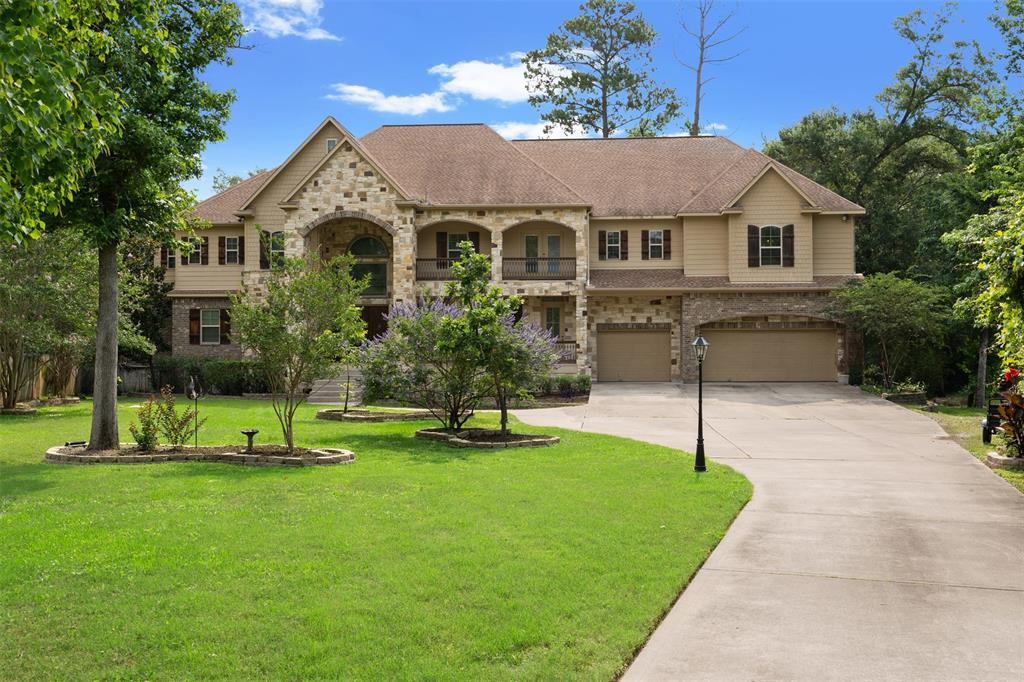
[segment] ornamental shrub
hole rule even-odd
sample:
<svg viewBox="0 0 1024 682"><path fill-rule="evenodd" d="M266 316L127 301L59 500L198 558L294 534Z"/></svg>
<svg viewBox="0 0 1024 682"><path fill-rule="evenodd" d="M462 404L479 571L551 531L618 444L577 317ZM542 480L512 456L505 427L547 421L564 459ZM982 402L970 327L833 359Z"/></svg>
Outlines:
<svg viewBox="0 0 1024 682"><path fill-rule="evenodd" d="M155 396L150 396L138 411L137 416L138 423L132 422L128 428L139 447L142 451L152 451L156 449L159 443L158 439L160 410L159 401Z"/></svg>
<svg viewBox="0 0 1024 682"><path fill-rule="evenodd" d="M251 360L224 360L216 359L206 361L202 364L200 374L202 382L209 393L223 395L241 395L247 393L268 393L268 385L259 365Z"/></svg>
<svg viewBox="0 0 1024 682"><path fill-rule="evenodd" d="M191 408L186 408L181 414L177 412L174 393L171 386L163 386L156 408L157 420L160 432L169 444L180 447L188 444L205 422L206 418L196 420L196 411Z"/></svg>

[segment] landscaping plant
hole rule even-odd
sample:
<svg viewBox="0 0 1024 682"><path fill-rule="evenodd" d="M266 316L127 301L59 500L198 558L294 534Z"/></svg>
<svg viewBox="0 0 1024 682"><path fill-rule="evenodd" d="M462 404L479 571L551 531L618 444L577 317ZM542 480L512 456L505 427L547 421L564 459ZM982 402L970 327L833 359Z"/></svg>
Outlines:
<svg viewBox="0 0 1024 682"><path fill-rule="evenodd" d="M1021 372L1016 368L1009 368L1003 375L999 388L999 393L1006 403L999 406L999 413L1002 418L1001 429L1010 455L1014 457L1024 457L1024 396L1020 392Z"/></svg>
<svg viewBox="0 0 1024 682"><path fill-rule="evenodd" d="M197 419L197 412L192 408L187 408L179 414L176 407L175 394L170 386L164 386L161 390L156 409L157 418L160 432L168 443L177 447L182 447L195 437L199 429L206 422L206 418Z"/></svg>
<svg viewBox="0 0 1024 682"><path fill-rule="evenodd" d="M152 451L156 449L159 443L158 434L160 427L160 403L155 396L150 396L148 400L141 406L137 414L138 423L131 423L128 428L140 449L144 451Z"/></svg>
<svg viewBox="0 0 1024 682"><path fill-rule="evenodd" d="M334 371L338 361L364 338L366 328L356 301L369 283L369 277L355 278L352 273L352 256L336 257L324 262L313 256L305 257L286 257L275 263L262 293L247 288L239 295L233 297L231 314L233 337L243 348L251 353L265 379L288 451L294 450L294 415L307 397L307 389L314 381Z"/></svg>

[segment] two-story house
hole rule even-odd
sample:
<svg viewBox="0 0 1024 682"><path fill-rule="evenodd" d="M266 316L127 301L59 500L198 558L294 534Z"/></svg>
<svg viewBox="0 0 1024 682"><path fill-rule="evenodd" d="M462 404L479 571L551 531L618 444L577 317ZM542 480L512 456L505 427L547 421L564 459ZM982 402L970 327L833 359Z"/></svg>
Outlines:
<svg viewBox="0 0 1024 682"><path fill-rule="evenodd" d="M566 370L592 372L597 381L664 381L696 378L696 367L687 345L700 333L711 342L704 376L711 381L843 381L845 329L825 315L829 292L854 276L854 221L865 210L772 159L720 137L508 141L483 124L383 126L358 139L332 118L328 118L276 169L260 174L197 205L195 214L211 223L188 258L165 252L160 256L173 283L172 353L214 356L240 356L230 337L229 294L243 286L260 287L275 253L353 254L358 272L372 275L361 301L371 336L383 332L388 305L442 292L463 240L491 258L493 282L525 299L523 315L556 334Z"/></svg>

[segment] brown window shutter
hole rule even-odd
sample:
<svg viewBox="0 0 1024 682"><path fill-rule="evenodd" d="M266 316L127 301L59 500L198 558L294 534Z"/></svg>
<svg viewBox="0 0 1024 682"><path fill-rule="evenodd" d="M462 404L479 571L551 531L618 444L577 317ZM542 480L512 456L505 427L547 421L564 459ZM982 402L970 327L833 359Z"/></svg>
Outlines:
<svg viewBox="0 0 1024 682"><path fill-rule="evenodd" d="M440 259L448 257L448 236L447 232L441 231L436 232L436 258Z"/></svg>
<svg viewBox="0 0 1024 682"><path fill-rule="evenodd" d="M663 260L671 260L671 239L672 229L668 228L663 231Z"/></svg>
<svg viewBox="0 0 1024 682"><path fill-rule="evenodd" d="M269 234L261 230L258 232L259 238L259 248L260 268L265 270L270 268L269 255Z"/></svg>
<svg viewBox="0 0 1024 682"><path fill-rule="evenodd" d="M642 260L649 260L649 230L641 230L641 256Z"/></svg>
<svg viewBox="0 0 1024 682"><path fill-rule="evenodd" d="M194 308L189 309L189 345L199 345L200 341L200 309Z"/></svg>
<svg viewBox="0 0 1024 682"><path fill-rule="evenodd" d="M598 230L598 252L599 260L606 260L607 256L607 232L604 230Z"/></svg>
<svg viewBox="0 0 1024 682"><path fill-rule="evenodd" d="M476 253L480 253L480 235L479 231L470 231L469 234L469 238L473 245L474 250Z"/></svg>
<svg viewBox="0 0 1024 682"><path fill-rule="evenodd" d="M160 247L160 264L163 269L168 269L168 249L166 245Z"/></svg>
<svg viewBox="0 0 1024 682"><path fill-rule="evenodd" d="M794 249L795 243L794 228L794 224L789 224L782 227L782 265L785 267L793 267L795 263L795 256Z"/></svg>
<svg viewBox="0 0 1024 682"><path fill-rule="evenodd" d="M201 237L200 254L200 261L202 265L209 265L209 237Z"/></svg>
<svg viewBox="0 0 1024 682"><path fill-rule="evenodd" d="M230 344L230 309L220 309L220 345Z"/></svg>
<svg viewBox="0 0 1024 682"><path fill-rule="evenodd" d="M748 225L747 234L748 256L748 267L759 267L760 263L760 230L758 226L754 225Z"/></svg>
<svg viewBox="0 0 1024 682"><path fill-rule="evenodd" d="M628 260L628 230L620 230L620 260Z"/></svg>
<svg viewBox="0 0 1024 682"><path fill-rule="evenodd" d="M244 236L238 236L238 265L244 265L245 261L245 249Z"/></svg>
<svg viewBox="0 0 1024 682"><path fill-rule="evenodd" d="M218 236L218 265L224 265L226 261L226 236Z"/></svg>

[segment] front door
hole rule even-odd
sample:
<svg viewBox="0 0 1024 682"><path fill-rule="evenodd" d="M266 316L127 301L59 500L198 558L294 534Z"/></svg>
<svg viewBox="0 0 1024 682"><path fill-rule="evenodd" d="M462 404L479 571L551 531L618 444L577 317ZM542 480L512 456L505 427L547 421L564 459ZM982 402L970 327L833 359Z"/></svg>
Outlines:
<svg viewBox="0 0 1024 682"><path fill-rule="evenodd" d="M560 235L554 234L547 236L547 252L548 274L557 274L559 271L560 243L561 239Z"/></svg>
<svg viewBox="0 0 1024 682"><path fill-rule="evenodd" d="M361 316L366 324L366 338L371 340L384 334L387 329L387 323L385 317L388 311L388 306L363 306L361 310Z"/></svg>

